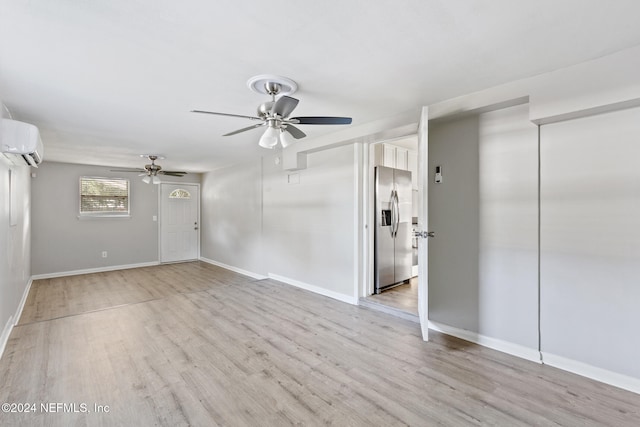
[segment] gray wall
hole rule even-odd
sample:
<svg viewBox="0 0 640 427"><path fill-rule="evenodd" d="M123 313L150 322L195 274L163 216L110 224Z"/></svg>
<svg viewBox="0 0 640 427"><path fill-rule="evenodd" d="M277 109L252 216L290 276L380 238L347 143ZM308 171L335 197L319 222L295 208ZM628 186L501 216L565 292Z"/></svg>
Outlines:
<svg viewBox="0 0 640 427"><path fill-rule="evenodd" d="M264 205L264 251L268 255L268 272L306 283L339 294L355 296L356 290L354 271L355 257L354 253L356 228L353 221L356 216L355 178L356 180L354 146L349 145L309 154L307 160L307 168L296 172L286 172L270 158L266 157L264 163L263 201Z"/></svg>
<svg viewBox="0 0 640 427"><path fill-rule="evenodd" d="M256 274L266 275L262 249L262 159L257 159L252 161L213 171L203 175L202 184L201 257Z"/></svg>
<svg viewBox="0 0 640 427"><path fill-rule="evenodd" d="M538 346L538 185L538 128L528 120L529 105L527 104L479 115L479 221L480 225L479 258L479 319L478 330L480 334L534 349Z"/></svg>
<svg viewBox="0 0 640 427"><path fill-rule="evenodd" d="M542 349L545 354L563 357L640 379L640 344L638 328L640 321L640 110L636 108L542 126L541 135L541 305Z"/></svg>
<svg viewBox="0 0 640 427"><path fill-rule="evenodd" d="M158 214L158 186L144 183L135 173L126 174L111 172L109 167L45 162L35 171L32 190L32 275L49 275L102 268L158 262L158 222L152 220ZM79 180L80 176L122 177L130 179L130 218L103 218L79 219ZM166 181L200 182L200 174L188 174L183 178L172 177ZM103 250L108 252L108 258L100 257Z"/></svg>
<svg viewBox="0 0 640 427"><path fill-rule="evenodd" d="M583 373L590 372L588 366L602 370L592 374L603 380L612 378L605 371L640 379L640 341L635 339L640 321L640 261L640 169L637 162L640 157L640 107L544 125L540 129L540 201L538 205L538 128L529 121L527 104L475 116L433 123L429 136L429 227L437 233L429 248L429 303L431 320L535 351L538 347L538 320L540 324L540 350L546 363ZM431 182L433 169L436 164L444 167L444 182L437 185ZM538 265L538 206L540 210L540 261ZM538 266L540 270L540 299L538 303Z"/></svg>
<svg viewBox="0 0 640 427"><path fill-rule="evenodd" d="M355 264L356 228L354 222L356 215L356 161L353 144L308 154L306 169L295 172L283 171L281 163L276 164L277 153L268 155L258 162L250 162L204 174L202 207L203 215L202 257L260 275L274 275L316 288L322 292L352 298L356 297Z"/></svg>
<svg viewBox="0 0 640 427"><path fill-rule="evenodd" d="M528 104L429 125L429 228L437 233L429 243L429 317L433 321L532 349L537 349L537 306L537 202L537 127L528 120ZM443 181L440 185L432 182L435 165L443 166Z"/></svg>
<svg viewBox="0 0 640 427"><path fill-rule="evenodd" d="M428 182L429 212L429 229L436 232L436 238L429 240L429 318L434 321L472 331L478 331L479 314L478 293L479 201L478 168L479 149L478 144L478 116L471 116L463 119L429 124ZM443 167L443 183L434 184L433 178L436 164Z"/></svg>
<svg viewBox="0 0 640 427"><path fill-rule="evenodd" d="M31 276L30 265L30 235L31 231L30 222L30 202L31 180L29 174L31 167L11 165L1 153L0 156L0 329L0 354L12 327L18 320L16 316L21 301L29 284ZM10 197L10 173L11 175L13 197ZM12 209L14 213L14 220L12 224L10 213ZM3 112L2 103L0 101L0 119Z"/></svg>

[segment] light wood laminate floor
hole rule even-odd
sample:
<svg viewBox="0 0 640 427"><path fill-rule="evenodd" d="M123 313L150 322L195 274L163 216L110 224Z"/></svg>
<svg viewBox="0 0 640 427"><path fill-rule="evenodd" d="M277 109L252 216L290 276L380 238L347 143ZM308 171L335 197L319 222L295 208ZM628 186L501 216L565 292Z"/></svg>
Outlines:
<svg viewBox="0 0 640 427"><path fill-rule="evenodd" d="M368 300L375 303L383 305L418 316L418 278L414 277L409 280L409 283L402 284L382 292L379 294L374 294L366 298Z"/></svg>
<svg viewBox="0 0 640 427"><path fill-rule="evenodd" d="M640 396L546 366L530 362L433 332L429 342L422 341L417 323L337 301L271 280L256 280L203 263L194 262L38 281L34 282L19 325L14 328L0 363L0 402L37 404L35 413L0 413L1 426L73 426L93 425L116 426L186 425L265 426L304 425L376 426L489 425L640 426ZM108 406L109 412L95 412L96 405ZM46 414L40 405L57 410Z"/></svg>

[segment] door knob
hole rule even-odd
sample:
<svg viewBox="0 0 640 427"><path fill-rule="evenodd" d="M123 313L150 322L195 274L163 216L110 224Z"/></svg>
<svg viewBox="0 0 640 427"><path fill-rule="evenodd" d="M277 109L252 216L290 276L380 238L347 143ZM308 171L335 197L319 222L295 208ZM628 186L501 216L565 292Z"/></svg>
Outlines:
<svg viewBox="0 0 640 427"><path fill-rule="evenodd" d="M435 232L431 231L415 231L414 234L415 237L427 238L430 237L434 238L435 236Z"/></svg>

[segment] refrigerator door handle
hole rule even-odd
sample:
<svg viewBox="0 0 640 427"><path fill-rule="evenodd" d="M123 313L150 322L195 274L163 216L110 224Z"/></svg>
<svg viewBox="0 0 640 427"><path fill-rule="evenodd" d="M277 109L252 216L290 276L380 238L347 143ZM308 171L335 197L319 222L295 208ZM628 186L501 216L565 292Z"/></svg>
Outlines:
<svg viewBox="0 0 640 427"><path fill-rule="evenodd" d="M391 220L390 227L389 227L391 238L395 237L394 236L394 232L396 219L395 213L396 214L395 210L394 197L394 192L392 189L389 201L390 206Z"/></svg>
<svg viewBox="0 0 640 427"><path fill-rule="evenodd" d="M399 227L400 218L399 205L399 200L398 196L397 191L393 190L393 203L392 208L394 212L393 229L393 233L392 237L394 238L398 235L397 234Z"/></svg>
<svg viewBox="0 0 640 427"><path fill-rule="evenodd" d="M396 238L399 229L400 219L400 210L399 199L397 191L396 192L396 197L395 195L396 203L396 209L397 213L396 218L396 229L394 238L395 236Z"/></svg>

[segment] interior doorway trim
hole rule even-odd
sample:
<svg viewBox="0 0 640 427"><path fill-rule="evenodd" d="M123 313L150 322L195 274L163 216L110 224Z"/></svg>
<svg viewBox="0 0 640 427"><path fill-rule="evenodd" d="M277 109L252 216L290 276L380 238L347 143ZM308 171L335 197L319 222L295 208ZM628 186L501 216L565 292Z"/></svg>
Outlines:
<svg viewBox="0 0 640 427"><path fill-rule="evenodd" d="M400 127L378 135L374 138L367 138L367 143L364 144L362 156L362 172L361 176L362 180L360 193L363 199L361 207L359 228L362 232L362 243L361 262L362 270L359 276L360 280L358 288L358 297L363 298L371 295L373 291L374 245L374 224L375 220L374 211L374 192L373 183L375 182L373 165L374 159L373 151L376 144L383 143L390 143L395 140L415 136L417 133L418 122L413 125Z"/></svg>

